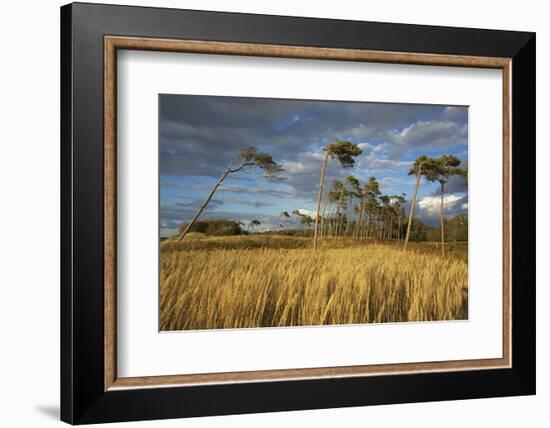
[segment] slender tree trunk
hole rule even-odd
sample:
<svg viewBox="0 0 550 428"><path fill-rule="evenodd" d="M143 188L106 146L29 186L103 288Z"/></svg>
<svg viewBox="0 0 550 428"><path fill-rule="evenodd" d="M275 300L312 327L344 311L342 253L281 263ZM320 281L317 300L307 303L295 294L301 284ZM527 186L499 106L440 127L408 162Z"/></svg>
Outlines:
<svg viewBox="0 0 550 428"><path fill-rule="evenodd" d="M329 217L329 231L327 235L329 237L334 237L335 233L335 226L336 222L335 221L335 217ZM331 215L333 214L331 213L330 213Z"/></svg>
<svg viewBox="0 0 550 428"><path fill-rule="evenodd" d="M371 213L369 218L369 222L368 227L365 231L366 233L366 238L370 239L375 240L376 234L376 230L377 214L375 213Z"/></svg>
<svg viewBox="0 0 550 428"><path fill-rule="evenodd" d="M365 210L367 206L367 202L363 200L361 200L361 211L359 214L359 222L357 225L357 237L360 238L364 238L365 230L367 226L368 217L367 219L365 214Z"/></svg>
<svg viewBox="0 0 550 428"><path fill-rule="evenodd" d="M353 195L350 194L350 201L348 211L350 211L350 213L349 218L347 218L345 231L345 235L348 236L349 236L352 218L353 216L353 202L352 204L353 199Z"/></svg>
<svg viewBox="0 0 550 428"><path fill-rule="evenodd" d="M398 218L398 223L397 240L400 241L401 239L401 213Z"/></svg>
<svg viewBox="0 0 550 428"><path fill-rule="evenodd" d="M328 220L328 211L327 207L328 203L328 194L326 194L321 196L321 203L319 217L318 215L320 224L319 227L318 238L324 238L322 237L326 235L326 224Z"/></svg>
<svg viewBox="0 0 550 428"><path fill-rule="evenodd" d="M337 224L335 233L337 238L340 235L343 224L343 216L341 213L341 209L343 204L344 198L344 191L342 188L340 195L338 203Z"/></svg>
<svg viewBox="0 0 550 428"><path fill-rule="evenodd" d="M342 209L342 213L339 209L338 212L339 216L338 221L338 231L335 236L339 236L342 232L342 228L344 227L344 214ZM342 193L340 193L340 200L338 204L343 207L339 207L339 208L343 208L344 202L344 189L342 189Z"/></svg>
<svg viewBox="0 0 550 428"><path fill-rule="evenodd" d="M317 205L315 223L314 229L313 244L315 250L317 248L318 232L318 227L320 210L321 200L323 189L325 173L329 155L328 150L327 152L322 167L320 180L318 197L317 200Z"/></svg>
<svg viewBox="0 0 550 428"><path fill-rule="evenodd" d="M410 236L410 232L414 213L414 206L415 208L417 194L421 178L421 175L419 171L417 174L417 178L414 192L409 215L407 230L403 249L406 250Z"/></svg>
<svg viewBox="0 0 550 428"><path fill-rule="evenodd" d="M365 210L366 204L364 198L361 198L360 207L360 211L359 216L357 220L356 227L356 231L353 233L356 235L356 239L361 237L361 232L364 220Z"/></svg>
<svg viewBox="0 0 550 428"><path fill-rule="evenodd" d="M335 233L337 237L339 236L342 229L342 216L340 212L342 209L342 199L344 196L344 190L343 188L340 192L340 196L338 199L338 209L336 213L336 229Z"/></svg>
<svg viewBox="0 0 550 428"><path fill-rule="evenodd" d="M441 182L441 193L440 214L440 218L441 240L441 246L442 256L445 256L444 237L444 184L445 183Z"/></svg>
<svg viewBox="0 0 550 428"><path fill-rule="evenodd" d="M210 193L199 208L194 216L191 220L187 225L184 231L179 235L178 241L181 241L190 230L200 215L204 210L212 198L214 194L228 174L231 168L231 163L224 172L218 181L212 189Z"/></svg>
<svg viewBox="0 0 550 428"><path fill-rule="evenodd" d="M377 242L380 236L380 230L381 226L380 221L380 216L377 212L376 216L376 220L375 237L375 242Z"/></svg>

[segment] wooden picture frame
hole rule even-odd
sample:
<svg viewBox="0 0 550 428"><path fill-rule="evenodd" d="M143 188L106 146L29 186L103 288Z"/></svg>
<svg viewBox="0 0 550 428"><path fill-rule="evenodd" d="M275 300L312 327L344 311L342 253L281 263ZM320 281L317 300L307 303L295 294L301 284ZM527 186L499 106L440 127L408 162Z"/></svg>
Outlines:
<svg viewBox="0 0 550 428"><path fill-rule="evenodd" d="M62 420L73 424L349 406L529 394L535 393L535 278L534 246L535 65L535 35L528 33L313 19L85 4L70 4L61 9L62 99L62 235L61 352ZM502 69L503 83L503 291L503 358L413 363L126 378L116 376L116 53L118 49L374 62Z"/></svg>

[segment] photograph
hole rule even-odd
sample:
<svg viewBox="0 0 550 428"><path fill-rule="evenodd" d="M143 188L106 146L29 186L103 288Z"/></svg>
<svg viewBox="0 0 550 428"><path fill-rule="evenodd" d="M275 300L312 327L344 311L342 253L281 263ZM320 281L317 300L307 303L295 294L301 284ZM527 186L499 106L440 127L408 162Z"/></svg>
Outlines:
<svg viewBox="0 0 550 428"><path fill-rule="evenodd" d="M159 143L160 331L310 326L402 322L420 322L468 319L468 106L463 106L159 94Z"/></svg>

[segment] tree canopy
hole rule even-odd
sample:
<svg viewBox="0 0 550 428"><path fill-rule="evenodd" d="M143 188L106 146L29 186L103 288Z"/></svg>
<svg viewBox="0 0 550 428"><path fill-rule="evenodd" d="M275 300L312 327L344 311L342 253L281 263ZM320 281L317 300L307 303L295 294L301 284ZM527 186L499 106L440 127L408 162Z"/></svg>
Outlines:
<svg viewBox="0 0 550 428"><path fill-rule="evenodd" d="M328 145L323 149L331 159L338 159L342 166L346 168L354 166L356 157L362 154L362 150L355 144L349 141L341 140L336 140L335 142Z"/></svg>
<svg viewBox="0 0 550 428"><path fill-rule="evenodd" d="M238 172L247 172L251 173L260 171L265 178L270 181L275 181L283 179L279 174L284 171L284 168L276 162L275 162L270 154L263 152L258 152L254 146L239 150L233 159L229 171L230 174Z"/></svg>

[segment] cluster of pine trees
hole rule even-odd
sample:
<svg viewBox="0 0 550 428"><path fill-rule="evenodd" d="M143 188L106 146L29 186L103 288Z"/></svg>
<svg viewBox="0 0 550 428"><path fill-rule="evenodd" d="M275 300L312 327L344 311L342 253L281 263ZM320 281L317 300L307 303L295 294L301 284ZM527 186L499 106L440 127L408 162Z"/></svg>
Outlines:
<svg viewBox="0 0 550 428"><path fill-rule="evenodd" d="M304 229L313 228L313 247L317 248L318 240L323 237L334 237L345 236L366 239L403 239L406 250L415 222L418 230L418 220L413 218L418 190L422 178L429 182L438 182L440 186L440 225L441 251L444 256L445 228L446 221L444 214L445 186L450 176L459 176L467 180L467 170L458 157L451 155L444 155L437 157L419 156L408 173L417 177L405 228L405 212L406 194L396 195L382 195L379 189L379 184L375 177L370 177L365 184L350 174L345 180L332 180L327 190L324 190L326 169L330 160L336 160L343 168L352 168L355 164L355 159L363 153L358 145L346 140L337 140L323 148L325 154L321 167L319 187L315 214L313 218L298 211L292 213L299 216ZM279 180L284 169L267 153L257 152L255 147L238 150L190 222L184 225L179 235L180 241L193 228L198 218L226 177L238 173L261 173L268 181ZM253 220L250 224L251 231L260 225L259 221ZM291 217L288 213L284 212L285 217Z"/></svg>
<svg viewBox="0 0 550 428"><path fill-rule="evenodd" d="M379 186L375 178L371 177L361 190L359 181L352 176L348 177L345 184L337 180L333 181L328 191L323 193L326 169L330 159L337 160L343 168L350 168L354 166L356 157L363 153L357 144L342 140L338 140L324 148L325 156L322 164L313 236L314 248L316 248L318 239L328 233L337 236L342 231L349 233L349 227L342 228L343 216L341 210L346 201L345 195L354 194L359 200L359 205L353 208L358 212L353 229L353 236L367 238L395 238L400 239L401 219L404 215L403 205L406 201L404 195L380 195ZM461 165L460 159L453 155L444 155L437 157L430 157L423 155L416 159L408 175L417 176L404 240L404 249L406 249L410 236L419 185L423 177L430 182L440 182L440 210L441 250L445 255L444 208L445 186L450 176L461 176L465 181L467 177L467 169ZM336 204L336 211L332 220L325 221L326 217L326 207Z"/></svg>
<svg viewBox="0 0 550 428"><path fill-rule="evenodd" d="M351 175L344 180L333 179L328 189L322 197L319 211L318 238L343 236L367 239L402 239L405 214L404 205L406 201L405 194L399 195L381 195L379 183L375 177L371 177L364 185L355 177Z"/></svg>

